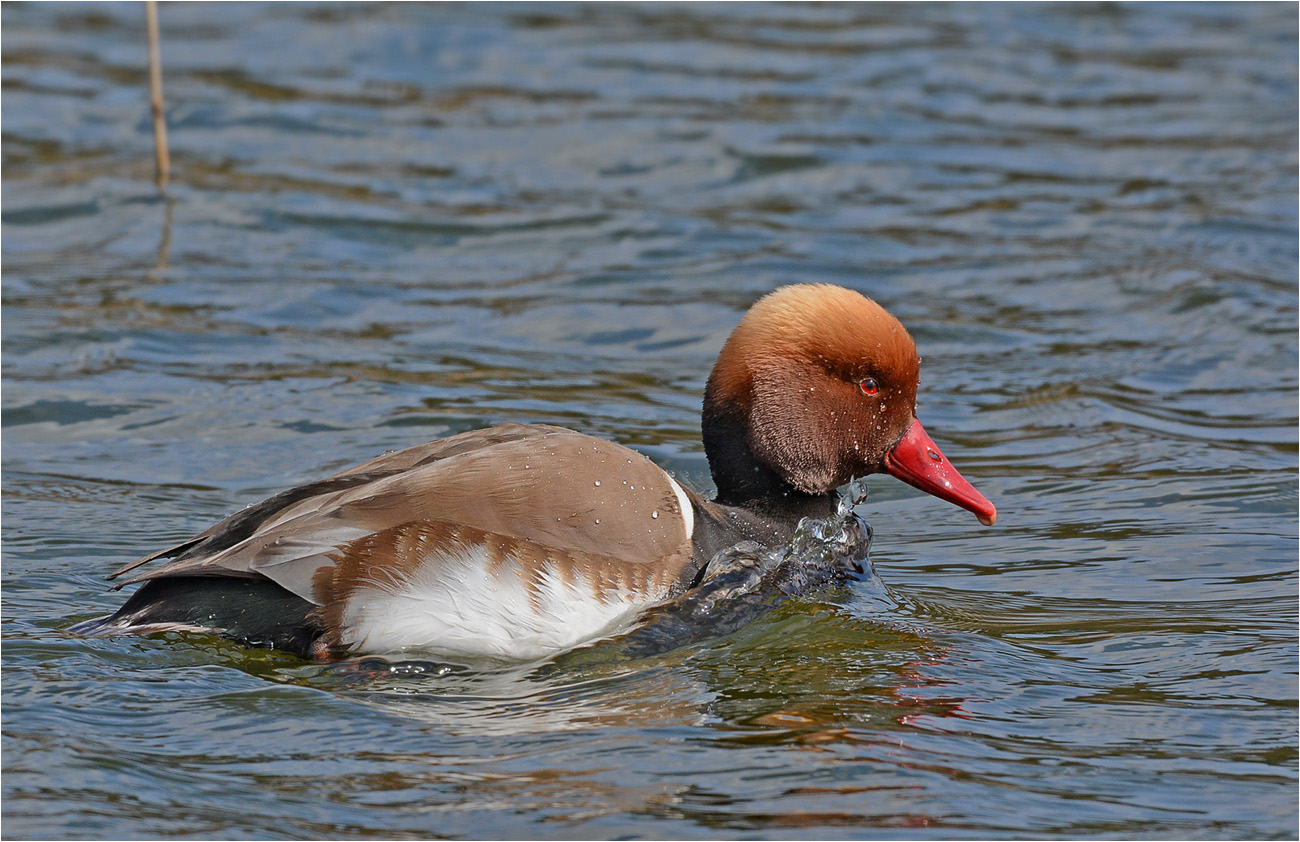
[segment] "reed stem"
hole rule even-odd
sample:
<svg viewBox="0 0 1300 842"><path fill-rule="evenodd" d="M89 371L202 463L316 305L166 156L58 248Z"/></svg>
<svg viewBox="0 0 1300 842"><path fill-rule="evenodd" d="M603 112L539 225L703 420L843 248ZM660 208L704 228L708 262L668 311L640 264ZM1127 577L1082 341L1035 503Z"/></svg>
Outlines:
<svg viewBox="0 0 1300 842"><path fill-rule="evenodd" d="M156 183L160 191L164 191L169 177L170 165L163 100L159 29L156 0L146 0L145 4L148 36L151 105L155 145Z"/></svg>

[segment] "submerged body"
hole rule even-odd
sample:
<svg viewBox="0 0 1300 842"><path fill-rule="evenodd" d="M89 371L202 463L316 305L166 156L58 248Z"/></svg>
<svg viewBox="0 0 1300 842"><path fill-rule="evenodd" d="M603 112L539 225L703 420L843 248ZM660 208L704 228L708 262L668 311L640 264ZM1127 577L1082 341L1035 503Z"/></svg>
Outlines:
<svg viewBox="0 0 1300 842"><path fill-rule="evenodd" d="M719 494L711 501L683 487L646 457L623 446L557 427L511 424L462 434L382 456L333 476L280 493L225 519L194 538L136 561L112 575L119 576L162 557L173 560L120 583L144 583L116 614L77 627L95 634L175 629L215 632L251 645L274 646L322 659L350 653L416 650L450 655L531 658L556 653L624 626L647 608L689 591L715 554L742 541L769 548L790 542L802 517L826 517L836 510L835 488L856 476L883 470L994 522L995 509L951 468L914 416L919 359L907 331L875 302L836 286L796 286L782 289L758 302L729 338L709 379L703 415L704 443Z"/></svg>

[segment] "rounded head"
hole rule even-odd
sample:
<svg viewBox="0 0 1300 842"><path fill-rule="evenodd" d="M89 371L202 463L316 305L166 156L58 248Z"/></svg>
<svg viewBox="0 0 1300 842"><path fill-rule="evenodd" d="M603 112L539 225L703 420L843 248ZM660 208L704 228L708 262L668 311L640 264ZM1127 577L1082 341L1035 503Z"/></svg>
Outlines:
<svg viewBox="0 0 1300 842"><path fill-rule="evenodd" d="M903 325L880 305L857 292L831 285L793 285L776 290L755 303L725 343L706 386L705 416L734 413L745 419L747 445L758 463L804 494L825 494L856 476L882 470L885 453L902 438L913 420L920 362L913 339Z"/></svg>
<svg viewBox="0 0 1300 842"><path fill-rule="evenodd" d="M807 495L825 495L857 476L884 471L914 486L971 511L987 526L996 521L996 509L951 466L914 416L920 363L914 341L900 322L874 301L856 292L832 285L795 285L779 289L756 302L726 341L707 383L703 415L704 444L721 502L770 505L794 491Z"/></svg>

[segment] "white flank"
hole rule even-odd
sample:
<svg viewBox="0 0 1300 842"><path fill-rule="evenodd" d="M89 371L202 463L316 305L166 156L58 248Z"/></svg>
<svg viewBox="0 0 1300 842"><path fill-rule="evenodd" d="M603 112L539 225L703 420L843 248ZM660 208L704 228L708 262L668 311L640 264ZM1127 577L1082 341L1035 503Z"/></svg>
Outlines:
<svg viewBox="0 0 1300 842"><path fill-rule="evenodd" d="M522 565L510 561L492 573L483 547L470 547L462 553L429 559L414 575L401 582L375 582L354 592L343 615L342 641L358 651L380 652L410 649L453 655L531 659L552 655L607 634L648 606L663 598L664 594L639 594L623 590L609 590L603 600L595 598L588 582L578 573L569 585L549 569L544 572L538 594L533 598L524 583Z"/></svg>

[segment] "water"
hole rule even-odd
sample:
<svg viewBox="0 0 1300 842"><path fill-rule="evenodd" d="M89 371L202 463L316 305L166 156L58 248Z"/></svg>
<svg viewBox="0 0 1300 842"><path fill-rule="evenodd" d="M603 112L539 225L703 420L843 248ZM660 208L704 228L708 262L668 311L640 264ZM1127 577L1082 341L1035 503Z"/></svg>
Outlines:
<svg viewBox="0 0 1300 842"><path fill-rule="evenodd" d="M174 180L166 201L154 194L140 5L3 6L3 806L6 837L1295 837L1297 830L1297 14L1294 5L161 6ZM193 635L81 640L65 628L121 603L100 578L124 561L193 533L247 503L394 448L507 419L558 423L635 446L701 489L710 484L696 426L703 380L726 334L758 295L791 280L840 282L876 297L913 330L923 356L920 416L943 450L1000 509L996 528L884 476L869 480L875 577L788 601L736 631L663 652L582 651L547 664L395 671L364 661L326 668Z"/></svg>

